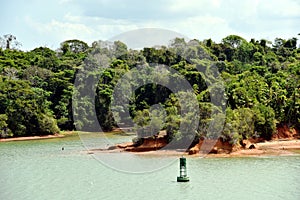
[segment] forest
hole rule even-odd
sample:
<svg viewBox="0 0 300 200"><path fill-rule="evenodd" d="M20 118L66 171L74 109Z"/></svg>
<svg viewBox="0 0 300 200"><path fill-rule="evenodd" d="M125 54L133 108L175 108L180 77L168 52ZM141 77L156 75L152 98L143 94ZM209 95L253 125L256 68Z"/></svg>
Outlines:
<svg viewBox="0 0 300 200"><path fill-rule="evenodd" d="M0 50L0 137L11 137L53 134L63 130L87 129L93 122L86 113L94 110L102 130L111 131L120 124L124 126L132 126L132 120L122 114L127 107L140 137L144 137L165 129L170 140L175 139L179 141L192 135L195 140L202 137L213 138L220 136L209 131L209 123L216 118L223 119L223 123L214 126L221 126L220 138L235 143L250 137L261 137L270 140L276 132L276 128L284 125L298 129L300 128L300 52L296 36L288 39L276 38L273 42L263 39L253 39L249 41L237 35L230 35L222 39L220 44L208 39L202 41L196 40L186 41L181 38L176 38L167 46L149 47L138 50L129 49L126 45L120 41L109 43L101 41L96 41L90 45L80 40L68 40L61 43L60 48L55 50L45 47L39 47L29 51L23 51L18 48L18 43L15 37L11 35L6 35L1 38L2 42ZM150 69L157 70L160 65L168 67L178 72L163 80L171 82L178 78L178 74L188 81L197 100L191 107L196 106L199 110L196 125L191 122L196 118L188 110L183 117L179 115L181 108L181 100L168 88L162 85L147 83L157 77L144 77L138 74L134 81L116 88L119 80L127 73L134 70L138 66L146 66ZM94 106L89 104L91 99L87 98L80 101L74 106L71 100L77 95L76 90L88 90L81 80L97 76L97 82L95 89ZM124 87L137 88L130 96L128 104L115 107L111 105L115 89L125 90ZM213 103L211 91L219 84L208 84L217 81L221 78L224 85L224 98L219 106ZM103 66L95 59L99 55L110 67ZM206 73L213 66L217 69L218 75ZM181 92L181 98L188 99L189 93ZM75 79L79 80L75 89ZM183 132L179 127L185 127ZM141 82L146 85L138 86ZM155 129L150 131L148 127Z"/></svg>

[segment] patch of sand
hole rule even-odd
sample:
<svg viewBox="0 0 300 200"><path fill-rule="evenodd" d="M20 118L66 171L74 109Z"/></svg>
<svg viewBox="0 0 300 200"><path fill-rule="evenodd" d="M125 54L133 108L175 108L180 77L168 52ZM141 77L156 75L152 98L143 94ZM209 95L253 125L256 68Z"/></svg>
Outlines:
<svg viewBox="0 0 300 200"><path fill-rule="evenodd" d="M192 157L206 157L210 158L225 157L245 157L268 156L280 156L295 155L300 153L300 139L293 139L291 140L276 140L264 142L252 143L256 147L251 149L247 148L234 148L234 150L230 152L217 151L219 153L209 153L209 154L201 152L201 151L195 154L189 155L189 152L185 150L163 150L136 151L138 150L132 151L129 150L129 152L141 155L157 155L176 156L180 156L182 155ZM126 145L133 143L127 143L129 144L117 145L115 149L110 150L106 150L102 149L101 152L111 153L115 153L126 152ZM97 151L96 149L92 151Z"/></svg>
<svg viewBox="0 0 300 200"><path fill-rule="evenodd" d="M4 138L0 139L0 142L18 141L36 140L44 139L59 138L65 137L65 135L56 134L54 135L50 135L40 136L36 136L20 137L8 138Z"/></svg>

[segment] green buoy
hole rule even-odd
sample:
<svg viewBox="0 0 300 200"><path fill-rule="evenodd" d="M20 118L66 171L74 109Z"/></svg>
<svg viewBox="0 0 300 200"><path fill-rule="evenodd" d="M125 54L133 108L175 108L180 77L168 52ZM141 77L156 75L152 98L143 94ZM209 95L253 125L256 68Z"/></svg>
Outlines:
<svg viewBox="0 0 300 200"><path fill-rule="evenodd" d="M181 176L177 177L177 182L187 182L189 181L189 177L187 175L186 160L187 159L183 157L181 158L180 159L180 166L179 164L180 171L180 175Z"/></svg>

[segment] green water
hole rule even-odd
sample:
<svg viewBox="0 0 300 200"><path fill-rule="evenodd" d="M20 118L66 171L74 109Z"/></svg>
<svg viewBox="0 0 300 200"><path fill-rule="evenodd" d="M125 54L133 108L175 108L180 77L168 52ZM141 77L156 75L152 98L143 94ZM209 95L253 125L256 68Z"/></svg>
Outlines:
<svg viewBox="0 0 300 200"><path fill-rule="evenodd" d="M4 200L43 199L59 199L66 200L83 199L136 200L141 199L148 200L175 200L184 199L188 200L203 199L261 199L266 200L271 199L300 200L300 156L281 157L247 158L187 158L188 170L191 182L185 183L176 183L176 177L178 173L178 162L172 162L162 169L151 173L132 174L120 172L104 165L96 159L94 155L88 154L78 137L67 137L69 138L44 140L0 143L0 199ZM170 158L162 156L137 155L133 154L127 155L117 153L113 155L123 164L127 162L136 162L137 158L156 163ZM130 136L111 136L109 140L117 142L129 140ZM64 147L64 152L60 149Z"/></svg>

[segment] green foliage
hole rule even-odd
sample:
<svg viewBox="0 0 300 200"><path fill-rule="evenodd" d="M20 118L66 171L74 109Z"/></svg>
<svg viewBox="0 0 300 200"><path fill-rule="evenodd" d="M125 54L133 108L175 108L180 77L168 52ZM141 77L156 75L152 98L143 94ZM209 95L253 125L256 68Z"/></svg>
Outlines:
<svg viewBox="0 0 300 200"><path fill-rule="evenodd" d="M12 132L14 136L31 135L42 135L46 134L57 133L59 130L56 124L56 120L53 118L52 113L49 109L50 102L47 101L47 92L42 89L38 88L31 87L27 81L21 80L15 80L5 79L1 76L0 83L0 98L2 103L0 110L2 116L7 117L4 124L5 128L9 128Z"/></svg>
<svg viewBox="0 0 300 200"><path fill-rule="evenodd" d="M168 47L146 48L139 50L128 49L126 45L119 40L111 44L100 41L93 43L91 47L84 42L76 39L62 42L59 50L55 51L45 47L40 47L28 52L24 52L15 49L17 42L13 35L6 35L2 40L2 46L0 50L0 133L13 136L51 134L63 130L71 130L77 127L87 127L94 123L89 114L96 110L96 115L103 130L112 130L120 122L130 126L130 119L125 114L125 109L129 108L129 112L135 123L140 137L156 134L161 130L165 129L170 140L180 141L190 137L196 136L195 141L201 137L212 138L218 137L218 133L209 133L208 128L215 119L225 119L225 124L212 124L216 129L223 126L222 139L236 143L245 138L256 137L271 138L278 124L287 124L300 128L300 50L297 46L297 38L284 39L278 38L272 43L264 39L247 41L242 37L235 35L230 35L224 38L220 44L209 39L202 42L197 40L186 41L181 38L174 39ZM145 84L155 80L159 80L167 84L180 80L178 74L169 75L162 72L154 77L149 77L140 72L134 75L136 80L126 83L116 88L118 81L128 72L138 66L149 66L151 70L160 70L158 65L166 65L175 70L189 82L197 97L198 105L191 105L187 102L190 107L198 106L200 110L199 117L199 128L190 127L194 117L189 110L185 115L180 116L181 109L180 100L165 86L154 84ZM215 64L225 83L225 91L228 101L221 104L227 105L226 115L219 112L221 108L210 102L212 98L218 98L213 91L217 91L221 88L217 73L211 69ZM122 99L117 96L113 98L114 91L122 94L141 83L146 83L134 92L127 102L123 102L115 107L111 107L111 102ZM84 97L72 105L72 96L81 93L91 93L94 88L96 92L96 98ZM99 79L92 88L86 88L84 83L86 79ZM74 82L76 74L80 70L84 72L76 77L79 81L77 91L74 91ZM73 116L81 116L81 120L74 121ZM186 94L182 93L182 98L190 98ZM185 133L179 130L180 126L185 128ZM73 113L72 107L79 108Z"/></svg>
<svg viewBox="0 0 300 200"><path fill-rule="evenodd" d="M7 126L9 125L7 124L8 116L5 114L0 114L0 137L6 137L10 134L7 132L10 132Z"/></svg>
<svg viewBox="0 0 300 200"><path fill-rule="evenodd" d="M87 51L89 47L88 44L82 41L74 39L75 40L69 40L65 41L62 43L61 44L61 49L63 53L63 54L72 53L78 54L79 53Z"/></svg>

